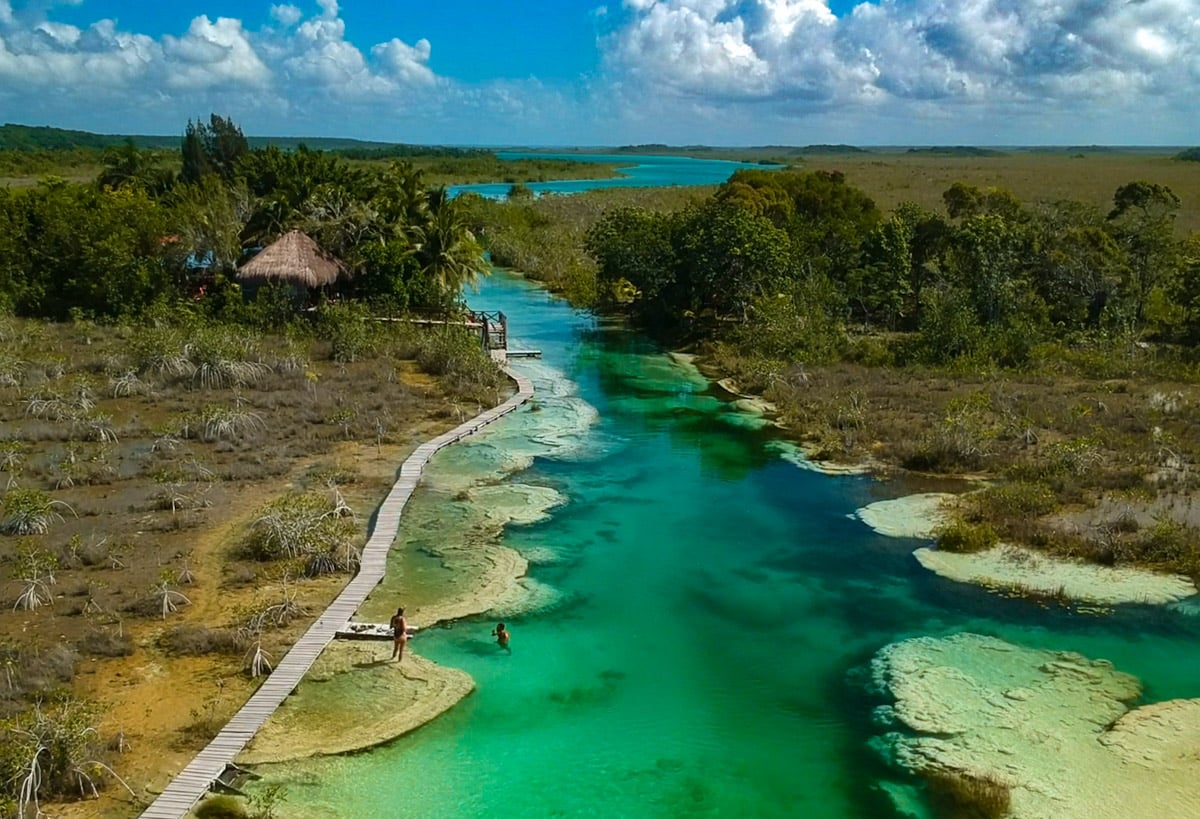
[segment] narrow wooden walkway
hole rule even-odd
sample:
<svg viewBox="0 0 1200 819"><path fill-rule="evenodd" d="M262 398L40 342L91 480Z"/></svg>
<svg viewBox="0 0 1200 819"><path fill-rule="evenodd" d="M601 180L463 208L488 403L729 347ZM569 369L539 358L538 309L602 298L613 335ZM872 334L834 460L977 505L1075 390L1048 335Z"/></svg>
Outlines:
<svg viewBox="0 0 1200 819"><path fill-rule="evenodd" d="M206 794L212 784L296 686L339 629L344 627L371 591L384 577L388 552L397 534L402 512L417 485L424 466L438 451L517 409L533 396L533 388L529 380L505 368L505 372L517 384L518 392L504 403L483 413L417 448L401 466L398 479L379 509L374 528L363 550L360 570L339 595L286 654L261 686L218 734L169 784L141 816L146 818L181 819Z"/></svg>

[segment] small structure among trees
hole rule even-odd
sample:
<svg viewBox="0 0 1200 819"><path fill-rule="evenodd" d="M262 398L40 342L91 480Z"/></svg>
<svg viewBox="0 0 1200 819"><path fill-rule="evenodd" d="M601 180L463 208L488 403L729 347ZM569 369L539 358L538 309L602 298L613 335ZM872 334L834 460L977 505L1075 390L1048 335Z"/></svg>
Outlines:
<svg viewBox="0 0 1200 819"><path fill-rule="evenodd" d="M286 233L264 249L238 270L236 277L247 296L252 296L257 289L267 283L285 287L290 291L294 302L301 303L308 301L314 291L332 288L340 278L350 273L346 264L321 248L312 238L297 229Z"/></svg>

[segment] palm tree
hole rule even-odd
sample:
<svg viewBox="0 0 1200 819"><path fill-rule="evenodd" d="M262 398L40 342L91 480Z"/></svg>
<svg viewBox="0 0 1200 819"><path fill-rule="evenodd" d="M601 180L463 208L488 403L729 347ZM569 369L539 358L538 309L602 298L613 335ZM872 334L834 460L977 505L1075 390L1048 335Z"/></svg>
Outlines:
<svg viewBox="0 0 1200 819"><path fill-rule="evenodd" d="M411 229L416 258L425 276L434 281L447 293L456 295L467 285L474 285L478 276L486 274L490 270L483 248L451 202L445 201L445 192L443 188L430 194L430 200L439 202L436 209L432 208L428 218Z"/></svg>

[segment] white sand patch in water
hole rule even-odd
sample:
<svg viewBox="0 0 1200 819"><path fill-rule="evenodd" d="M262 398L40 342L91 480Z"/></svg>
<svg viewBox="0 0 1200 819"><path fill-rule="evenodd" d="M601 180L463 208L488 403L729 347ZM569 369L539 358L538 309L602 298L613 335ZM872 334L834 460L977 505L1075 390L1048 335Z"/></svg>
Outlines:
<svg viewBox="0 0 1200 819"><path fill-rule="evenodd" d="M614 444L591 432L599 418L598 410L578 396L578 387L560 371L539 361L526 361L518 367L535 385L535 397L521 410L463 439L454 446L440 452L426 468L422 480L424 485L453 494L482 483L491 483L529 468L536 458L578 461L604 457Z"/></svg>
<svg viewBox="0 0 1200 819"><path fill-rule="evenodd" d="M474 689L472 678L463 671L442 667L412 653L412 641L401 663L390 662L391 641L335 641L324 651L297 691L280 706L236 760L242 764L274 763L322 755L343 753L370 748L416 729L450 709Z"/></svg>
<svg viewBox="0 0 1200 819"><path fill-rule="evenodd" d="M567 503L567 498L550 487L514 483L474 487L467 492L469 502L476 505L483 519L494 525L527 525L548 519L550 510Z"/></svg>
<svg viewBox="0 0 1200 819"><path fill-rule="evenodd" d="M561 552L553 548L546 546L533 546L531 547L518 547L518 551L527 561L530 565L543 566L550 566L559 564L563 562L564 558Z"/></svg>
<svg viewBox="0 0 1200 819"><path fill-rule="evenodd" d="M1126 603L1165 604L1189 598L1197 594L1196 586L1186 577L1131 567L1109 567L1083 561L1055 557L1017 546L1002 544L990 550L961 554L926 548L917 549L913 555L927 569L945 578L998 590L1012 590L1049 595L1060 595L1071 600L1106 605Z"/></svg>
<svg viewBox="0 0 1200 819"><path fill-rule="evenodd" d="M946 521L945 507L957 497L950 493L921 493L894 499L874 502L856 511L855 516L879 534L891 537L928 539L932 538L936 529Z"/></svg>
<svg viewBox="0 0 1200 819"><path fill-rule="evenodd" d="M408 618L409 622L421 628L426 628L435 624L484 614L525 592L520 582L527 572L528 562L515 550L499 545L474 545L460 548L448 547L439 554L442 560L454 566L460 586L458 593L429 604L415 607Z"/></svg>
<svg viewBox="0 0 1200 819"><path fill-rule="evenodd" d="M891 762L914 773L990 777L1011 789L1011 819L1127 819L1131 817L1200 817L1200 757L1194 752L1200 741L1200 700L1179 700L1128 710L1141 691L1137 680L1102 661L1093 661L1072 653L1026 649L989 637L961 633L947 638L921 637L885 647L871 663L875 684L895 702L878 710L878 722L892 729L878 743Z"/></svg>
<svg viewBox="0 0 1200 819"><path fill-rule="evenodd" d="M867 464L838 464L827 461L814 461L802 447L792 442L786 441L771 441L766 446L768 450L776 452L783 459L804 470L832 476L862 475L870 473L871 467Z"/></svg>
<svg viewBox="0 0 1200 819"><path fill-rule="evenodd" d="M549 612L566 604L572 598L557 588L528 577L519 579L517 584L510 589L507 596L497 600L487 614L500 619L515 618L529 615Z"/></svg>

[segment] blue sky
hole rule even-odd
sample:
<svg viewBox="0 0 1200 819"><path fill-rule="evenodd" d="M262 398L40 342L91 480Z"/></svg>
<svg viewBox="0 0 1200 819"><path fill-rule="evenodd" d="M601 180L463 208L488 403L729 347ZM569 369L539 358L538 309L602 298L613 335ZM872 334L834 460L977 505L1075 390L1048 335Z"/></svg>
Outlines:
<svg viewBox="0 0 1200 819"><path fill-rule="evenodd" d="M248 133L345 136L392 141L467 144L597 145L648 142L735 144L842 142L861 144L1197 144L1193 98L1200 87L1200 0L881 0L858 4L841 0L512 0L320 0L272 3L255 0L0 0L0 120L113 132L174 133L190 118L214 111L234 116Z"/></svg>

